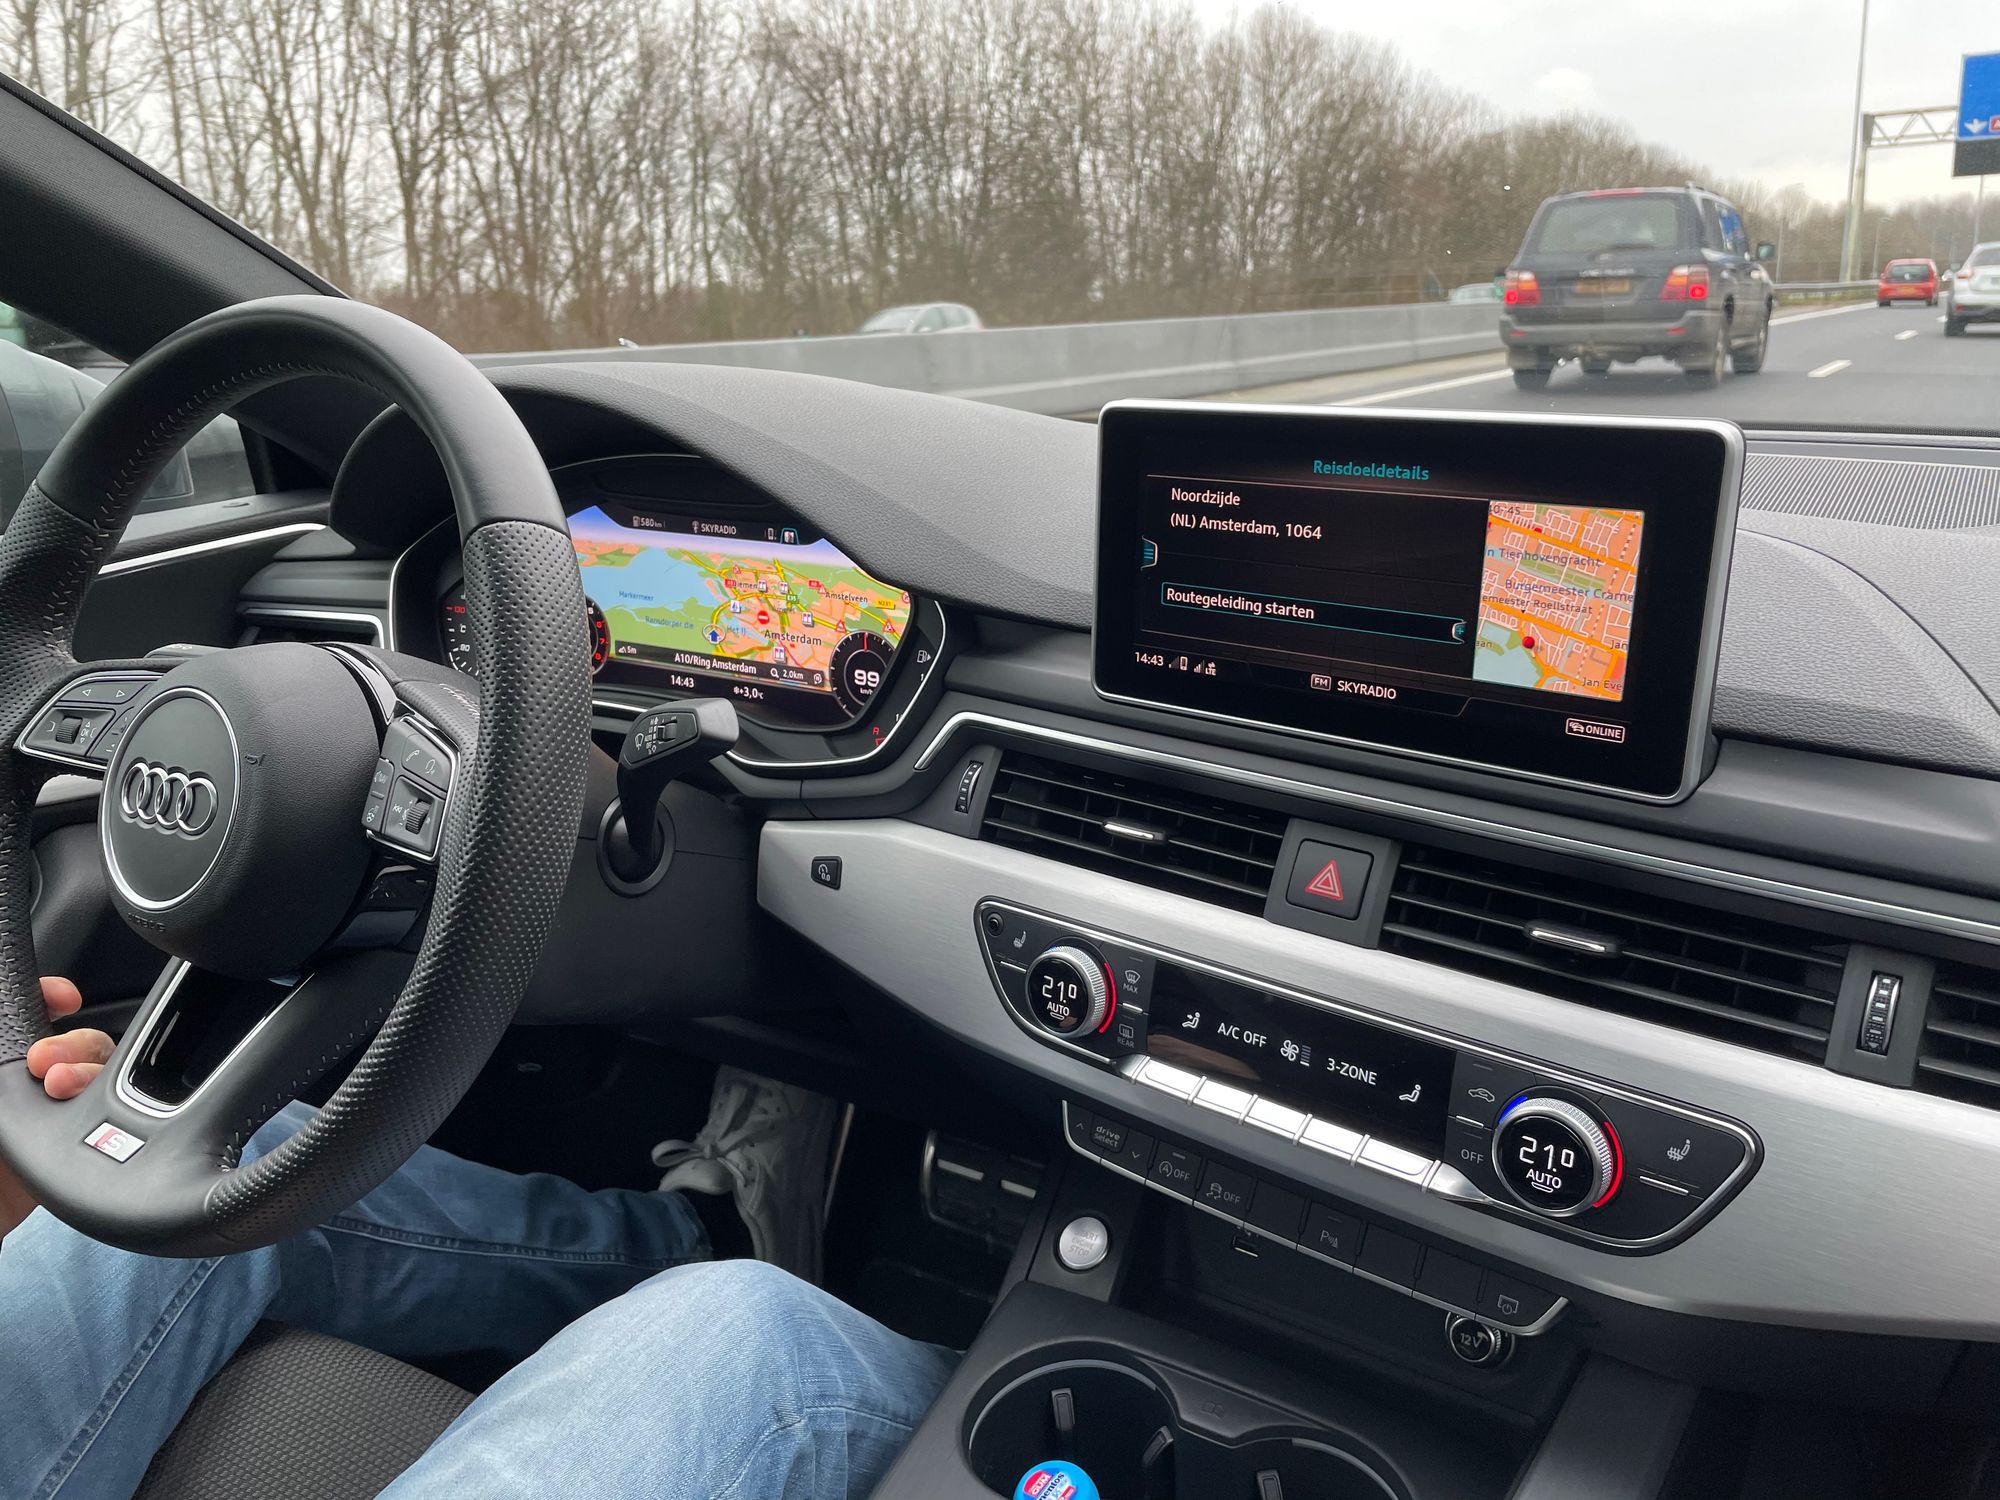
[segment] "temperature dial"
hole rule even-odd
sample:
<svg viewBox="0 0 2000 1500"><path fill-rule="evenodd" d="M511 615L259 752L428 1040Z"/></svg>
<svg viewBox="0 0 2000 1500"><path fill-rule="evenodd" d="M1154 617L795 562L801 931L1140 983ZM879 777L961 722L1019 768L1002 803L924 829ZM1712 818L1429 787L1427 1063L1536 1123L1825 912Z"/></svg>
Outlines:
<svg viewBox="0 0 2000 1500"><path fill-rule="evenodd" d="M1567 1218L1605 1203L1617 1192L1623 1168L1615 1134L1587 1109L1566 1099L1544 1095L1527 1095L1505 1110L1493 1131L1492 1164L1503 1186L1522 1205L1549 1218Z"/></svg>
<svg viewBox="0 0 2000 1500"><path fill-rule="evenodd" d="M1114 1001L1106 968L1095 957L1078 946L1062 945L1047 950L1029 967L1027 978L1028 1002L1035 1017L1046 1029L1060 1036L1087 1034L1104 1025Z"/></svg>

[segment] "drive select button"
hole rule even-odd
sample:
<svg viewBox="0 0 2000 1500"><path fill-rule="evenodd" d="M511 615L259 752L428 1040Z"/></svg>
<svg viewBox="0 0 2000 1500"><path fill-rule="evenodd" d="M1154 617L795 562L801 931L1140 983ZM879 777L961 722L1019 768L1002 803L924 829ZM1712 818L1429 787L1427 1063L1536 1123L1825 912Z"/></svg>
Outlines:
<svg viewBox="0 0 2000 1500"><path fill-rule="evenodd" d="M1358 918L1373 862L1371 853L1307 839L1299 844L1287 889L1287 902L1303 909L1348 919Z"/></svg>

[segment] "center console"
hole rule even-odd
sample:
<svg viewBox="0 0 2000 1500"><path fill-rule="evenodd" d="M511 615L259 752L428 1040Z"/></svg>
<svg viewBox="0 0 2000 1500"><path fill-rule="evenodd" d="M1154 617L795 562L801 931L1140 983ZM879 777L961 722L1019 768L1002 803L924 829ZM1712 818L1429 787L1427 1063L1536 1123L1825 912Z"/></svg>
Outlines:
<svg viewBox="0 0 2000 1500"><path fill-rule="evenodd" d="M1296 1151L1369 1172L1483 1214L1498 1215L1617 1254L1652 1254L1681 1240L1723 1207L1756 1169L1760 1146L1747 1126L1721 1116L1427 1029L993 899L982 903L974 918L991 976L1011 1016L1038 1039L1115 1069L1133 1088L1163 1092L1219 1117L1225 1128L1279 1137ZM1201 1177L1179 1155L1140 1132L1123 1141L1079 1127L1074 1112L1068 1124L1072 1145L1156 1189L1243 1223L1254 1208L1228 1175Z"/></svg>

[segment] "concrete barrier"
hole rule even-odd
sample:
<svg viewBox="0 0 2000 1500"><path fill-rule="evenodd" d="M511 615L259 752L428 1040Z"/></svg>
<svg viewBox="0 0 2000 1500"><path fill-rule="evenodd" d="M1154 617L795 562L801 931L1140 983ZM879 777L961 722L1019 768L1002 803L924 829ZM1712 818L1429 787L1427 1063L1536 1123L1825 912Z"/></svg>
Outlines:
<svg viewBox="0 0 2000 1500"><path fill-rule="evenodd" d="M1121 396L1166 397L1197 396L1498 349L1497 304L1432 304L1002 329L969 334L858 336L537 352L475 356L483 367L568 361L696 363L796 371L961 397L1055 415L1087 412Z"/></svg>

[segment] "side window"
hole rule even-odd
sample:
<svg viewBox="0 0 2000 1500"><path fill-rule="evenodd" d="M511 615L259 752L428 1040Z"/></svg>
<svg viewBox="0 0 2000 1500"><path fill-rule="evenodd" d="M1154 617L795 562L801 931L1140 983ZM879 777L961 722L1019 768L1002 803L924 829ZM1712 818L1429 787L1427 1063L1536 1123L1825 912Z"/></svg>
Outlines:
<svg viewBox="0 0 2000 1500"><path fill-rule="evenodd" d="M116 359L24 311L0 302L0 518L10 515L61 438L123 367ZM202 429L164 470L139 507L142 514L254 494L255 490L241 433L234 420L223 416Z"/></svg>
<svg viewBox="0 0 2000 1500"><path fill-rule="evenodd" d="M1748 256L1750 252L1746 231L1740 215L1734 208L1723 203L1719 208L1719 220L1726 247L1734 254Z"/></svg>
<svg viewBox="0 0 2000 1500"><path fill-rule="evenodd" d="M943 326L943 319L939 308L933 306L925 311L916 325L915 332L931 332L940 331Z"/></svg>
<svg viewBox="0 0 2000 1500"><path fill-rule="evenodd" d="M1725 248L1727 241L1720 224L1715 200L1704 197L1698 199L1702 229L1701 241L1703 249L1719 251Z"/></svg>

